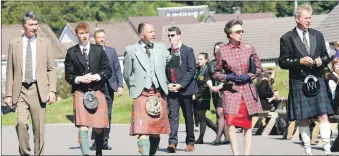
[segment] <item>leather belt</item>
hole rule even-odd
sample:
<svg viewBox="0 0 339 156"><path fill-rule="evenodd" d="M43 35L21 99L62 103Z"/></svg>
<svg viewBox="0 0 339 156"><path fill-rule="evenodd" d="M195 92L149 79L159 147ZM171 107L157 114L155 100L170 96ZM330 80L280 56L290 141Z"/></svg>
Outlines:
<svg viewBox="0 0 339 156"><path fill-rule="evenodd" d="M26 88L26 89L30 88L33 84L36 84L36 82L26 83L28 82L22 82L22 86Z"/></svg>

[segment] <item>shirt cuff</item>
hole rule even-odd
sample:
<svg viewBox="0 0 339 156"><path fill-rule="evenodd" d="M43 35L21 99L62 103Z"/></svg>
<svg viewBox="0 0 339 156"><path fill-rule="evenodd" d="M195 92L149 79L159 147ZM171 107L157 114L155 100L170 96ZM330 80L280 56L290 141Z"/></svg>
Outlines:
<svg viewBox="0 0 339 156"><path fill-rule="evenodd" d="M98 74L93 75L96 77L96 81L100 81L101 79L100 75Z"/></svg>
<svg viewBox="0 0 339 156"><path fill-rule="evenodd" d="M75 79L74 83L76 84L80 84L79 80L79 76L78 75Z"/></svg>

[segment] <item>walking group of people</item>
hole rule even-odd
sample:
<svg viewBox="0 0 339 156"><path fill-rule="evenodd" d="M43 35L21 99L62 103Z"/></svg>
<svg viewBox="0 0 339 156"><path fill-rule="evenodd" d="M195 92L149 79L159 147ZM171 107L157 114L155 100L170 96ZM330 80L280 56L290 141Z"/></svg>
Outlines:
<svg viewBox="0 0 339 156"><path fill-rule="evenodd" d="M122 73L114 48L105 46L105 39L104 30L96 30L93 35L97 44L90 44L89 39L90 30L88 22L79 22L74 30L80 43L68 49L65 60L65 79L72 86L74 118L75 125L78 129L78 140L83 155L89 155L89 149L96 150L96 155L102 155L102 149L111 149L108 143L112 105L114 98L113 93L123 94L123 78L129 90L129 95L133 100L131 114L130 135L138 137L137 148L141 155L155 155L158 149L160 141L160 134L169 134L167 150L170 154L176 152L178 143L179 109L181 108L185 119L186 133L186 152L192 152L195 148L194 144L202 144L206 126L211 127L216 133L216 138L213 144L220 145L222 135L229 139L234 156L240 154L237 146L236 127L244 128L244 154L249 156L251 147L252 125L252 115L262 111L262 102L264 98L272 102L274 93L265 97L259 95L254 80L264 72L257 54L253 45L242 42L242 37L245 31L242 26L242 20L236 19L226 23L224 30L225 34L228 39L227 43L216 43L214 47L215 60L209 61L207 52L203 52L197 55L197 65L193 48L182 43L181 36L181 30L175 26L168 29L168 37L171 44L169 50L165 44L155 42L155 30L151 23L144 22L139 24L138 31L140 39L137 43L127 46L124 54L123 69ZM324 144L324 150L327 155L331 155L330 146L330 124L328 120L328 115L334 114L324 76L324 69L330 61L322 33L310 27L312 11L311 5L305 4L298 7L295 13L296 27L282 36L280 40L280 49L279 66L283 69L289 70L289 93L287 111L289 120L298 120L302 139L306 154L311 155L309 119L313 117L318 117L320 124L320 135ZM37 17L33 11L27 11L22 18L24 34L10 42L7 69L5 103L9 106L15 105L17 109L18 121L16 128L19 141L19 151L21 155L28 155L30 151L28 132L28 110L32 118L34 137L34 155L43 155L44 140L45 108L47 103L55 103L56 83L55 63L53 59L53 50L49 40L36 34L38 27ZM206 117L206 111L210 109L211 96L216 110L217 121L216 125ZM200 126L200 134L197 140L194 135L194 115ZM93 130L92 137L96 142L89 148L88 131L91 126ZM259 82L266 81L264 77Z"/></svg>

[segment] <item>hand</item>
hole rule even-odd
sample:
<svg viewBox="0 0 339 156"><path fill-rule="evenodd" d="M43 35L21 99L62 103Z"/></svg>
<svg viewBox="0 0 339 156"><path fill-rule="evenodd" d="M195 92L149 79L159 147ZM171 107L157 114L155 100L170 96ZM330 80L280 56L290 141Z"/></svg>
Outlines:
<svg viewBox="0 0 339 156"><path fill-rule="evenodd" d="M209 88L211 89L210 90L215 93L219 92L219 90L218 86L213 86Z"/></svg>
<svg viewBox="0 0 339 156"><path fill-rule="evenodd" d="M4 100L4 104L7 106L12 107L12 97L6 97Z"/></svg>
<svg viewBox="0 0 339 156"><path fill-rule="evenodd" d="M91 83L93 78L89 75L91 74L85 74L87 75L80 76L78 77L78 81L85 84Z"/></svg>
<svg viewBox="0 0 339 156"><path fill-rule="evenodd" d="M92 81L97 81L97 79L96 75L91 75L91 74L88 76L92 83Z"/></svg>
<svg viewBox="0 0 339 156"><path fill-rule="evenodd" d="M279 95L278 91L274 91L274 96L279 96Z"/></svg>
<svg viewBox="0 0 339 156"><path fill-rule="evenodd" d="M235 76L235 73L230 73L232 74L227 74L226 76L226 80L232 81L236 83L241 83L241 80L239 76Z"/></svg>
<svg viewBox="0 0 339 156"><path fill-rule="evenodd" d="M177 92L183 87L179 84L174 84L173 90L175 90Z"/></svg>
<svg viewBox="0 0 339 156"><path fill-rule="evenodd" d="M122 96L124 91L122 87L118 87L117 92L119 96Z"/></svg>
<svg viewBox="0 0 339 156"><path fill-rule="evenodd" d="M196 100L195 94L192 95L192 100Z"/></svg>
<svg viewBox="0 0 339 156"><path fill-rule="evenodd" d="M322 65L322 59L321 61L320 57L319 57L315 59L316 66L318 67Z"/></svg>
<svg viewBox="0 0 339 156"><path fill-rule="evenodd" d="M47 101L49 104L53 104L56 100L56 96L54 92L49 92L49 94L47 96Z"/></svg>
<svg viewBox="0 0 339 156"><path fill-rule="evenodd" d="M240 77L242 83L250 82L251 79L249 75L247 74L242 74L238 77Z"/></svg>
<svg viewBox="0 0 339 156"><path fill-rule="evenodd" d="M176 92L178 91L174 90L174 85L175 84L172 83L168 84L169 93L170 92Z"/></svg>
<svg viewBox="0 0 339 156"><path fill-rule="evenodd" d="M313 67L313 61L311 57L307 56L304 57L300 59L300 64L310 67Z"/></svg>

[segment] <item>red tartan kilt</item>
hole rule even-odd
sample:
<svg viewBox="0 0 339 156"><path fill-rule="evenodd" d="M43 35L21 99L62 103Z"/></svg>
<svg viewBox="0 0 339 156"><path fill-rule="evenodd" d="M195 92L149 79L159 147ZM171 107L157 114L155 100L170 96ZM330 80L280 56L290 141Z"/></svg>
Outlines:
<svg viewBox="0 0 339 156"><path fill-rule="evenodd" d="M130 134L131 136L141 134L168 134L170 130L168 116L168 114L167 103L163 94L162 96L159 92L155 93L154 91L150 91L150 92L143 91L141 95L137 98L135 98L132 106L131 119ZM152 117L147 114L146 109L146 100L148 96L153 96L155 95L160 97L161 108L162 108L160 115L157 117Z"/></svg>
<svg viewBox="0 0 339 156"><path fill-rule="evenodd" d="M86 109L83 103L84 95L85 94L79 91L74 91L73 102L74 122L76 126L85 126L97 128L109 128L108 111L106 100L104 94L100 91L96 91L96 96L99 102L98 107L95 113L89 113Z"/></svg>

